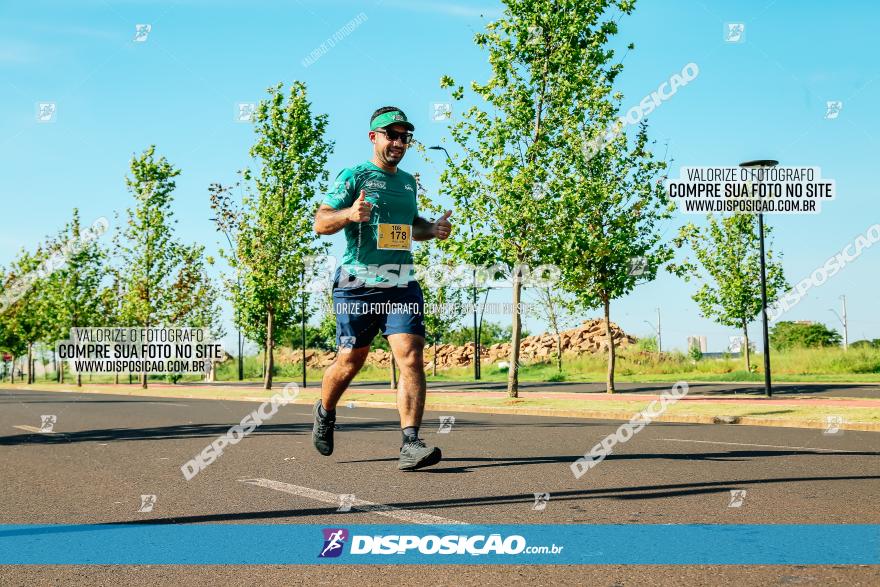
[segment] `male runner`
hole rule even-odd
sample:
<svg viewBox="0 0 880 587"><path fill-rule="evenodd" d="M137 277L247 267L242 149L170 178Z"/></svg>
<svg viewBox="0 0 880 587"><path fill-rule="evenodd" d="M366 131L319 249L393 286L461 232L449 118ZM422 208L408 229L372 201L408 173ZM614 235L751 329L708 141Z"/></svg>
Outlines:
<svg viewBox="0 0 880 587"><path fill-rule="evenodd" d="M368 136L373 145L373 159L340 172L316 214L314 228L318 234L329 235L344 229L347 244L342 266L336 272L333 290L333 302L337 317L337 357L325 372L322 383L322 397L314 405L313 443L320 454L327 456L333 453L333 435L337 403L366 360L372 340L380 330L387 339L400 372L397 400L402 436L398 469L413 470L437 464L441 458L440 448L428 446L417 436L424 409L426 386L423 360L424 336L424 302L420 286L412 277L412 241L449 238L451 227L449 210L435 223L419 217L417 211L417 185L413 176L397 168L412 139L414 127L399 108L389 106L378 109L372 114Z"/></svg>

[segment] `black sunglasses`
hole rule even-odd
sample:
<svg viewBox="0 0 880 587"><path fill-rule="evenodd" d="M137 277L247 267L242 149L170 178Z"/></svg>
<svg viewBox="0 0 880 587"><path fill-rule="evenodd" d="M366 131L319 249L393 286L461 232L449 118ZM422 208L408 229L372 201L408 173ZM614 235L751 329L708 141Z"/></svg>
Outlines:
<svg viewBox="0 0 880 587"><path fill-rule="evenodd" d="M388 130L378 129L373 132L385 134L387 139L392 142L399 139L403 144L408 145L412 141L413 137L413 133L409 132L405 132L401 133L393 130Z"/></svg>

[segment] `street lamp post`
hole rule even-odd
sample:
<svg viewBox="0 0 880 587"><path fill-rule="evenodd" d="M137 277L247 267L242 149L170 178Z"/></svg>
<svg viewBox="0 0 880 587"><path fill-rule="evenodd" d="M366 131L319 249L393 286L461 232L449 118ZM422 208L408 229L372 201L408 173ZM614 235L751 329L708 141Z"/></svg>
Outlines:
<svg viewBox="0 0 880 587"><path fill-rule="evenodd" d="M844 335L843 339L844 345L844 351L848 350L848 328L846 310L846 299L845 295L841 295L839 299L843 300L842 301L842 316L838 314L834 309L829 309L829 311L832 311L842 324L843 328Z"/></svg>
<svg viewBox="0 0 880 587"><path fill-rule="evenodd" d="M657 324L658 338L658 355L662 355L662 347L661 324L660 309L661 308L657 307L657 314L658 320Z"/></svg>
<svg viewBox="0 0 880 587"><path fill-rule="evenodd" d="M662 351L661 327L660 316L660 307L656 308L658 320L656 328L654 326L650 321L644 320L644 322L651 326L652 330L655 330L657 335L658 351L658 359L660 358Z"/></svg>
<svg viewBox="0 0 880 587"><path fill-rule="evenodd" d="M473 321L474 343L474 379L478 381L481 377L479 328L477 318L477 297L476 274L476 268L474 268L473 273L472 295L473 305ZM440 146L432 146L428 149L435 150L441 150L445 153L449 163L453 164L452 158L444 147ZM473 228L473 224L469 222L469 225L472 241L474 237ZM465 199L465 206L468 207L467 199Z"/></svg>
<svg viewBox="0 0 880 587"><path fill-rule="evenodd" d="M766 278L765 245L763 222L763 213L758 212L758 224L760 248L760 272L762 307L763 343L764 351L765 389L765 394L768 398L772 396L769 341L767 307ZM740 167L752 169L762 168L764 169L773 167L777 165L779 161L773 160L756 160L741 163Z"/></svg>
<svg viewBox="0 0 880 587"><path fill-rule="evenodd" d="M304 263L301 273L301 285L302 289L301 304L301 329L302 351L303 376L302 383L302 389L305 390L307 385L307 371L306 348L306 312L305 269L305 265Z"/></svg>

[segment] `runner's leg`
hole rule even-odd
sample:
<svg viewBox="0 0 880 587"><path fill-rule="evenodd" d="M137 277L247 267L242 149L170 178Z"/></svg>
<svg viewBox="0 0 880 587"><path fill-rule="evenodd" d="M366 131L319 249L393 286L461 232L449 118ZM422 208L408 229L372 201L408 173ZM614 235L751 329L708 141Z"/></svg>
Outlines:
<svg viewBox="0 0 880 587"><path fill-rule="evenodd" d="M397 396L397 403L402 428L413 426L420 426L424 410L426 391L426 383L423 359L424 337L418 335L405 333L395 333L387 337L400 373Z"/></svg>
<svg viewBox="0 0 880 587"><path fill-rule="evenodd" d="M365 363L370 347L366 346L361 348L341 349L333 363L326 369L322 381L322 405L326 411L334 410L339 400L350 383Z"/></svg>

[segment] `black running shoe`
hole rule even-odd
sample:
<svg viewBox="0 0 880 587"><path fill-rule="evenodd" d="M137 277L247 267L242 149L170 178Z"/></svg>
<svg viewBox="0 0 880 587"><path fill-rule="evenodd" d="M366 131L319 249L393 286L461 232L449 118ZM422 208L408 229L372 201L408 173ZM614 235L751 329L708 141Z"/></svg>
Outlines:
<svg viewBox="0 0 880 587"><path fill-rule="evenodd" d="M437 464L441 459L441 450L437 447L428 447L422 439L415 439L407 440L400 449L399 470L411 471Z"/></svg>
<svg viewBox="0 0 880 587"><path fill-rule="evenodd" d="M335 423L335 413L324 417L320 416L319 407L322 404L320 398L315 404L313 410L314 419L313 430L313 444L320 454L327 456L331 455L333 451L333 434Z"/></svg>

